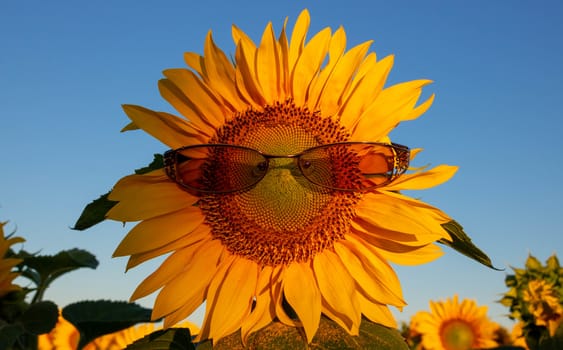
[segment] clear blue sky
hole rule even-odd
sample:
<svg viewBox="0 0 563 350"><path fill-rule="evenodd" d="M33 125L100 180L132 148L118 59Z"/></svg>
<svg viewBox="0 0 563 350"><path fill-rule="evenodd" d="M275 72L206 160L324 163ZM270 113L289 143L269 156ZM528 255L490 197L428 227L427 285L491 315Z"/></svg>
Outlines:
<svg viewBox="0 0 563 350"><path fill-rule="evenodd" d="M58 280L45 296L61 305L84 299L127 299L139 282L155 268L156 262L124 274L126 259L111 259L112 251L131 226L108 221L84 232L70 230L85 205L110 189L116 180L151 161L153 153L163 152L166 147L142 132L119 133L128 120L119 106L124 103L137 104L158 110L172 110L160 97L156 85L163 69L183 66L183 51L202 52L206 32L212 28L217 44L228 53L234 53L229 26L235 23L257 41L267 22L272 20L278 32L286 16L291 26L302 9L309 8L312 19L311 31L344 25L350 47L372 38L379 57L396 54L391 83L425 77L436 81L425 90L438 95L433 106L421 119L401 125L392 133L393 141L425 149L417 164L453 164L461 166L453 180L437 188L412 194L442 209L458 220L498 267L521 266L530 252L543 261L554 252L563 258L562 187L563 115L563 6L560 1L344 1L277 2L255 1L3 1L0 5L0 220L11 220L9 227L27 239L24 249L51 254L76 246L93 252L100 261L99 269L72 273ZM504 291L505 272L492 271L446 248L445 256L429 265L397 268L409 306L397 318L405 321L418 310L427 308L428 300L448 297L456 293L490 306L490 316L504 323L507 310L495 302ZM150 308L152 297L140 301Z"/></svg>

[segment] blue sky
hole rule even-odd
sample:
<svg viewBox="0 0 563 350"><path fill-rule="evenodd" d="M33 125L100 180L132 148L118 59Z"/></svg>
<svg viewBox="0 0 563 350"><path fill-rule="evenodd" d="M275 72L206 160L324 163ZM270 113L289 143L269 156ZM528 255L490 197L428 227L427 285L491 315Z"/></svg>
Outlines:
<svg viewBox="0 0 563 350"><path fill-rule="evenodd" d="M166 147L142 132L119 133L128 120L119 105L126 103L142 105L153 109L173 111L160 97L156 85L163 69L183 66L183 51L202 52L205 35L212 28L217 44L228 53L234 53L230 27L234 22L257 41L268 21L272 21L277 32L287 16L291 27L302 8L309 8L312 19L310 34L328 26L334 29L344 25L350 47L373 38L372 50L380 57L395 53L395 64L389 83L425 78L436 81L425 90L437 96L432 108L420 119L400 125L391 135L396 142L426 149L416 164L453 164L461 167L455 177L443 186L411 194L441 208L462 224L478 246L487 252L497 267L522 266L529 252L543 261L555 252L563 258L561 155L563 150L561 101L563 94L563 5L558 1L396 1L282 2L246 1L210 2L125 0L108 2L50 1L4 1L0 8L0 221L10 220L8 227L27 239L24 249L49 254L76 247L92 251L100 261L99 269L72 273L55 282L45 296L61 305L84 299L126 300L139 282L157 266L158 260L124 274L126 259L111 259L112 252L130 227L108 221L84 232L70 230L85 205L110 189L117 179L150 162L154 153L162 153ZM507 325L506 309L495 302L504 291L505 272L490 270L446 248L443 258L423 266L397 267L408 305L396 318L406 321L416 311L427 308L428 300L448 297L456 293L490 306L489 316ZM139 301L150 308L152 297Z"/></svg>

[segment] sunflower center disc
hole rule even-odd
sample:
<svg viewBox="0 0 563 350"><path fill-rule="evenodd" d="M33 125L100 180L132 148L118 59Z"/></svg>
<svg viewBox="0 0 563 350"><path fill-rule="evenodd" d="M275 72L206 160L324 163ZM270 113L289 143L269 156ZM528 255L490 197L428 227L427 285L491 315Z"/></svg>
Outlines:
<svg viewBox="0 0 563 350"><path fill-rule="evenodd" d="M354 207L360 197L358 193L337 191L311 184L301 173L294 158L271 158L268 172L260 182L250 189L230 194L213 194L202 197L200 204L214 237L222 241L231 253L246 257L264 265L275 265L307 260L343 237L348 230ZM263 111L250 110L236 116L220 128L211 142L247 146L268 154L279 155L295 154L313 146L348 140L348 132L335 120L325 118L304 108L298 108L290 101L265 107ZM211 179L233 175L219 171L210 175Z"/></svg>
<svg viewBox="0 0 563 350"><path fill-rule="evenodd" d="M443 326L441 331L442 337L442 342L445 349L450 350L465 350L473 348L473 344L475 336L472 326L462 321L458 320L454 320L447 323Z"/></svg>

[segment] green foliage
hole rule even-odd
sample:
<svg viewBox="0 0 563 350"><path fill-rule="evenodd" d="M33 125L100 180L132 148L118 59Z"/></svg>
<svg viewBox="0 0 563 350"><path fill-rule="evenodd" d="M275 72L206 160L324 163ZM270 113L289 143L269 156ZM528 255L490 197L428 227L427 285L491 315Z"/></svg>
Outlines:
<svg viewBox="0 0 563 350"><path fill-rule="evenodd" d="M48 301L44 301L28 304L25 300L26 291L17 291L0 298L0 349L32 349L36 347L36 341L37 335L47 333L55 326L58 316L58 307L53 303Z"/></svg>
<svg viewBox="0 0 563 350"><path fill-rule="evenodd" d="M451 242L444 239L440 240L439 242L452 248L462 254L490 268L495 269L490 259L484 252L474 245L469 236L463 231L463 227L454 220L441 225L449 233L452 238Z"/></svg>
<svg viewBox="0 0 563 350"><path fill-rule="evenodd" d="M49 301L41 301L30 305L21 316L18 321L27 332L37 335L48 333L56 324L58 317L58 309L57 305Z"/></svg>
<svg viewBox="0 0 563 350"><path fill-rule="evenodd" d="M164 162L163 155L159 154L154 154L154 156L153 160L148 166L141 168L135 170L135 174L142 175L140 174L145 174L154 170L161 169L164 167Z"/></svg>
<svg viewBox="0 0 563 350"><path fill-rule="evenodd" d="M54 256L31 254L22 250L13 256L25 260L18 266L21 272L21 276L28 278L37 286L35 295L33 301L40 301L49 285L57 278L67 273L80 268L89 268L94 269L98 267L98 262L94 255L84 250L75 248L70 250L61 251Z"/></svg>
<svg viewBox="0 0 563 350"><path fill-rule="evenodd" d="M140 306L134 303L130 303L121 301L114 301L101 300L97 301L84 301L71 304L63 308L62 313L63 317L77 328L80 334L78 349L82 349L87 344L97 337L119 331L134 325L138 323L151 321L151 310Z"/></svg>
<svg viewBox="0 0 563 350"><path fill-rule="evenodd" d="M127 346L124 350L195 350L195 347L191 340L190 330L186 328L172 328L158 331L144 337Z"/></svg>
<svg viewBox="0 0 563 350"><path fill-rule="evenodd" d="M107 198L112 191L102 195L97 199L88 204L83 210L80 216L72 229L83 231L105 220L107 212L113 208L117 203L116 201L112 201ZM153 161L148 166L141 168L135 170L135 174L141 175L164 167L163 156L160 154L154 154Z"/></svg>

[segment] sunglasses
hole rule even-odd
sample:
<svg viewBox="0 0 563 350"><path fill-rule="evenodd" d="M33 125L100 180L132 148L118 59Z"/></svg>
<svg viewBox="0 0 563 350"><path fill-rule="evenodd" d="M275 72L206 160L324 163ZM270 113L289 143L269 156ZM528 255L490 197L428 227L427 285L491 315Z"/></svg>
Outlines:
<svg viewBox="0 0 563 350"><path fill-rule="evenodd" d="M410 151L408 147L394 143L360 142L340 142L312 147L296 154L282 155L267 154L255 149L243 146L224 144L206 144L187 146L165 152L164 157L164 164L167 175L180 186L191 191L220 194L247 190L259 183L266 175L271 168L286 168L301 176L314 185L334 190L345 191L366 191L386 185L405 172L409 165ZM293 162L273 161L272 159L291 159Z"/></svg>

